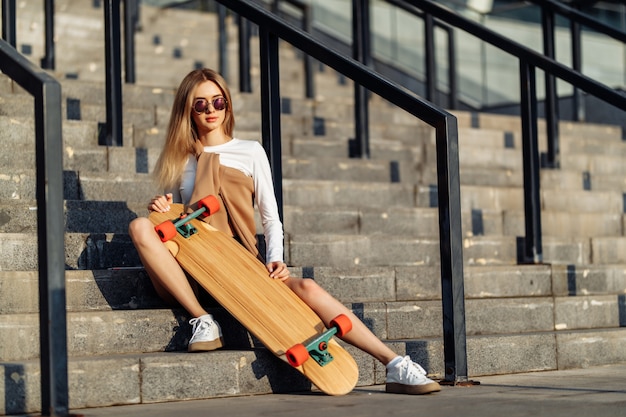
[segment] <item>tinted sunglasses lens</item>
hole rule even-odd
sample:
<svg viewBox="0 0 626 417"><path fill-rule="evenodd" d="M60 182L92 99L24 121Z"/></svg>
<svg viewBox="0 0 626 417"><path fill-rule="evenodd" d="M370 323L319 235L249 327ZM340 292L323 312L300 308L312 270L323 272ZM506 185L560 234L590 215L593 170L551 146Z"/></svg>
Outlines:
<svg viewBox="0 0 626 417"><path fill-rule="evenodd" d="M202 99L195 101L193 106L193 110L198 113L203 113L207 110L208 106L208 102L206 100Z"/></svg>
<svg viewBox="0 0 626 417"><path fill-rule="evenodd" d="M226 100L222 97L220 97L213 100L212 104L215 110L218 111L224 110L226 107Z"/></svg>

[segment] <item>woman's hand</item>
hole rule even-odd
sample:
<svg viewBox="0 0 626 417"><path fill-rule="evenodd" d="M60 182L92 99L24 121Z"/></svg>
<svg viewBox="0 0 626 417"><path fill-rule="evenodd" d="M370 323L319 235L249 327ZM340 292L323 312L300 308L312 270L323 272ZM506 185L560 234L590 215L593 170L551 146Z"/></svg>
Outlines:
<svg viewBox="0 0 626 417"><path fill-rule="evenodd" d="M265 264L267 268L270 273L270 278L276 279L284 281L289 278L290 274L286 264L280 261L276 261Z"/></svg>
<svg viewBox="0 0 626 417"><path fill-rule="evenodd" d="M173 202L173 194L169 193L163 196L156 196L152 199L147 207L149 211L154 211L162 213L168 212Z"/></svg>

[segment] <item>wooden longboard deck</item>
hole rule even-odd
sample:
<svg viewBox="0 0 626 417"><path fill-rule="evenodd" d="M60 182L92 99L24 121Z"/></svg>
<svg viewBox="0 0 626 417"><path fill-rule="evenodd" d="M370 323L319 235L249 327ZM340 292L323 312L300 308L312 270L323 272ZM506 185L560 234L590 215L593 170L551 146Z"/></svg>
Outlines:
<svg viewBox="0 0 626 417"><path fill-rule="evenodd" d="M179 234L165 244L183 268L201 285L232 315L271 351L286 362L285 352L296 344L305 343L325 330L323 322L306 304L281 281L270 278L266 267L234 239L202 221L195 219L190 222L199 231L187 239ZM323 367L311 358L296 368L322 391L330 395L342 395L350 392L356 384L358 377L358 367L351 355L333 339L329 343L328 351L335 359ZM149 219L156 225L172 219L184 211L182 204L173 204L169 213L151 213Z"/></svg>

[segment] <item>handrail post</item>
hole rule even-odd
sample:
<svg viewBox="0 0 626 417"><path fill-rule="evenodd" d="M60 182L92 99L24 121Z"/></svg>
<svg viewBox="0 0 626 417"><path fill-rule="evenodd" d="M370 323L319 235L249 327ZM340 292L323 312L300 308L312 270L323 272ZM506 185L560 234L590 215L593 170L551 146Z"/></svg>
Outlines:
<svg viewBox="0 0 626 417"><path fill-rule="evenodd" d="M280 111L276 111L281 106L279 79L279 52L278 37L261 26L259 30L260 54L260 79L262 123L262 136L263 144L269 159L274 185L274 190L278 206L280 219L283 219L282 171L281 127L280 122Z"/></svg>
<svg viewBox="0 0 626 417"><path fill-rule="evenodd" d="M577 22L572 20L570 24L572 56L572 68L576 71L581 72L582 66L581 39L581 31L580 24ZM573 121L584 122L586 118L585 114L585 110L582 93L578 88L574 86L572 98L573 114Z"/></svg>
<svg viewBox="0 0 626 417"><path fill-rule="evenodd" d="M559 168L559 131L558 122L559 120L555 77L552 74L545 72L545 94L544 113L546 121L547 137L547 154L546 167ZM552 59L555 58L554 19L554 13L550 8L542 7L542 25L543 39L544 55Z"/></svg>
<svg viewBox="0 0 626 417"><path fill-rule="evenodd" d="M45 0L44 18L45 34L44 42L45 46L45 54L41 61L41 67L44 69L55 70L55 52L54 29L54 0Z"/></svg>
<svg viewBox="0 0 626 417"><path fill-rule="evenodd" d="M315 87L313 77L313 61L310 55L304 53L304 66L305 88L305 94L307 98L315 98ZM311 33L312 29L312 7L308 4L303 5L303 28L306 33Z"/></svg>
<svg viewBox="0 0 626 417"><path fill-rule="evenodd" d="M41 410L43 415L52 412L54 416L67 415L69 401L68 396L67 341L65 281L65 265L63 183L63 148L61 102L61 85L49 75L17 52L14 47L4 40L0 40L0 70L34 97L35 151L37 215L37 227L39 314L40 368Z"/></svg>
<svg viewBox="0 0 626 417"><path fill-rule="evenodd" d="M540 172L538 143L536 83L535 67L530 65L527 61L520 59L521 108L523 165L524 189L525 227L524 257L522 261L537 264L543 262L541 227L540 184Z"/></svg>
<svg viewBox="0 0 626 417"><path fill-rule="evenodd" d="M218 24L218 48L219 70L221 75L229 82L228 48L227 50L228 37L226 27L226 19L227 17L226 8L223 4L219 3L217 4Z"/></svg>
<svg viewBox="0 0 626 417"><path fill-rule="evenodd" d="M126 83L133 84L136 82L135 62L135 25L137 20L136 16L137 10L137 0L124 0L124 49L125 79Z"/></svg>
<svg viewBox="0 0 626 417"><path fill-rule="evenodd" d="M36 122L37 198L39 277L40 323L41 401L42 414L52 411L54 416L66 416L69 410L66 305L65 278L64 270L65 260L64 246L62 242L64 231L63 215L63 148L61 126L61 86L56 82L47 82L42 85L42 92L35 96L35 118Z"/></svg>
<svg viewBox="0 0 626 417"><path fill-rule="evenodd" d="M454 110L459 107L457 74L456 57L456 46L454 32L450 27L446 27L446 31L448 36L448 51L447 55L448 65L449 98L449 103L448 105L450 110Z"/></svg>
<svg viewBox="0 0 626 417"><path fill-rule="evenodd" d="M369 66L371 59L369 39L370 32L369 17L369 0L352 0L352 32L353 58L362 63ZM369 141L368 92L363 86L355 82L354 87L355 129L354 149L350 152L350 157L359 157L365 159L370 157Z"/></svg>
<svg viewBox="0 0 626 417"><path fill-rule="evenodd" d="M445 381L455 384L468 381L464 291L463 256L462 239L462 229L460 208L461 204L458 146L458 129L456 117L451 116L436 124L436 146L440 248L440 259L442 295L443 327L445 375Z"/></svg>
<svg viewBox="0 0 626 417"><path fill-rule="evenodd" d="M9 44L15 48L17 44L16 39L16 0L2 0L2 38Z"/></svg>
<svg viewBox="0 0 626 417"><path fill-rule="evenodd" d="M313 61L310 55L306 54L303 54L303 65L305 88L305 94L306 98L315 98L315 91L313 69ZM312 25L313 13L311 5L300 0L286 0L289 4L299 9L302 13L302 17L301 21L303 30L308 33L312 33ZM280 11L279 6L279 0L273 0L270 5L271 12L278 16Z"/></svg>
<svg viewBox="0 0 626 417"><path fill-rule="evenodd" d="M424 28L425 50L425 56L426 90L426 99L431 102L437 104L436 89L437 82L435 56L435 45L434 20L432 15L428 13L424 13Z"/></svg>
<svg viewBox="0 0 626 417"><path fill-rule="evenodd" d="M252 92L250 70L251 63L250 56L250 24L248 20L239 15L238 17L239 53L239 86L240 92Z"/></svg>
<svg viewBox="0 0 626 417"><path fill-rule="evenodd" d="M113 146L123 146L122 107L121 59L120 44L120 7L119 0L105 0L105 5L104 9L105 17L105 39L106 105L106 123L105 142L100 145Z"/></svg>

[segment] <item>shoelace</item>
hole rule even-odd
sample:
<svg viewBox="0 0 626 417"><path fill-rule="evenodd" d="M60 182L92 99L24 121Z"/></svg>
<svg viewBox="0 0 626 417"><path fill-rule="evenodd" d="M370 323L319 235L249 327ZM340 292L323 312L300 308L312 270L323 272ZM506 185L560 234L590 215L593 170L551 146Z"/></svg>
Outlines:
<svg viewBox="0 0 626 417"><path fill-rule="evenodd" d="M409 376L414 375L414 373L425 376L427 374L425 370L418 364L412 361L407 357L403 363L402 362L402 367L403 371L405 371L408 377Z"/></svg>
<svg viewBox="0 0 626 417"><path fill-rule="evenodd" d="M194 318L189 321L189 323L193 326L192 331L194 334L199 330L203 329L207 329L211 327L213 323L202 320L199 318Z"/></svg>

